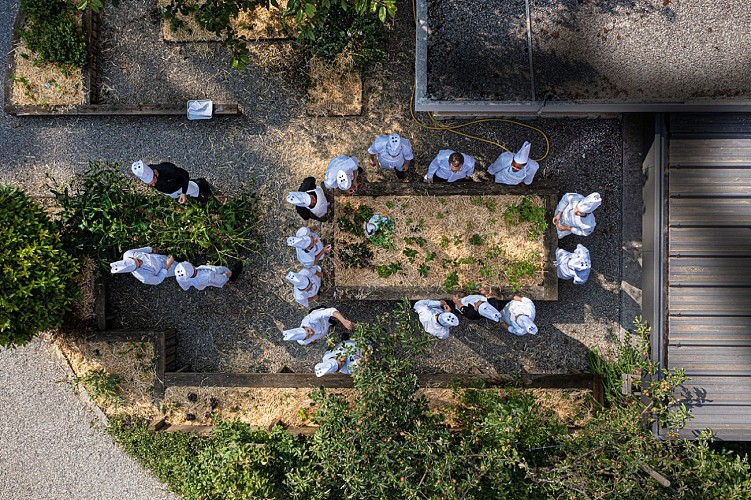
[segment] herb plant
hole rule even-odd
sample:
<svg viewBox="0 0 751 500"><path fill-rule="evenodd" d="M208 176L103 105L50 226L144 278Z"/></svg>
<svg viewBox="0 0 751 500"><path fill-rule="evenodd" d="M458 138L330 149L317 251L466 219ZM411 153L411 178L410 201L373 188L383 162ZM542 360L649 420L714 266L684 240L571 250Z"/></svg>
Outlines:
<svg viewBox="0 0 751 500"><path fill-rule="evenodd" d="M345 267L363 268L367 268L371 267L371 260L373 256L373 252L368 244L364 242L356 242L339 248L339 257Z"/></svg>
<svg viewBox="0 0 751 500"><path fill-rule="evenodd" d="M459 286L459 280L457 271L453 271L448 273L443 283L443 287L447 292L451 292Z"/></svg>
<svg viewBox="0 0 751 500"><path fill-rule="evenodd" d="M73 18L74 11L72 4L59 0L21 0L21 6L27 15L26 24L19 34L27 47L37 56L36 63L51 63L56 65L82 68L86 62L86 42L81 29Z"/></svg>
<svg viewBox="0 0 751 500"><path fill-rule="evenodd" d="M548 226L548 223L545 216L545 211L544 207L535 205L530 197L525 197L517 203L509 204L503 214L504 222L509 225L516 225L529 222L528 237L530 240L534 240L544 233Z"/></svg>
<svg viewBox="0 0 751 500"><path fill-rule="evenodd" d="M384 278L388 278L396 273L402 269L401 265L393 262L387 265L380 265L375 268L379 277Z"/></svg>

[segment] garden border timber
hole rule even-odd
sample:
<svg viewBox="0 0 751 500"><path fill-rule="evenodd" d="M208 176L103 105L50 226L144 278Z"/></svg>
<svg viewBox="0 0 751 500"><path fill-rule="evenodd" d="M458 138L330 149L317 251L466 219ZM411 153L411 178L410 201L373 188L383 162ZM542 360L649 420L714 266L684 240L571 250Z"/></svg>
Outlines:
<svg viewBox="0 0 751 500"><path fill-rule="evenodd" d="M98 104L99 55L99 15L87 8L82 15L82 27L87 43L87 64L82 68L85 94L85 104L73 106L63 105L16 105L9 103L13 84L10 78L15 69L15 59L13 55L20 42L20 31L26 16L20 6L11 33L11 41L6 66L4 86L4 112L16 116L104 116L125 115L158 116L187 116L187 104L183 102L178 104L138 104L132 105ZM237 115L241 114L238 103L213 103L213 116Z"/></svg>
<svg viewBox="0 0 751 500"><path fill-rule="evenodd" d="M524 186L514 186L489 182L425 183L400 183L383 182L361 184L355 197L363 196L399 196L403 195L440 197L448 195L485 196L501 195L536 196L543 198L546 210L546 221L551 221L559 198L557 189L547 183L538 183L534 187ZM543 237L543 248L547 255L543 255L544 264L542 285L534 288L524 288L515 293L508 287L502 288L501 299L511 299L514 295L523 294L534 300L558 301L558 280L554 261L558 241L554 226L549 222ZM418 297L428 294L432 298L448 294L444 289L437 287L433 290L426 290L422 288L398 287L327 287L320 295L325 298L367 300L401 300L407 297ZM332 204L351 197L338 190L333 193Z"/></svg>

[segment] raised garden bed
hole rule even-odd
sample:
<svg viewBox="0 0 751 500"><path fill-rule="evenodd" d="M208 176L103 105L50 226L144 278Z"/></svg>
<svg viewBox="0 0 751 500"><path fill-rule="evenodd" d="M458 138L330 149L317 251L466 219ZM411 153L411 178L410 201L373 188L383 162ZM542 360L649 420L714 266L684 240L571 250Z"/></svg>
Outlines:
<svg viewBox="0 0 751 500"><path fill-rule="evenodd" d="M337 298L374 300L433 299L452 293L473 292L482 286L491 287L496 297L508 299L518 294L541 300L557 300L557 282L553 260L556 242L554 230L547 222L552 219L557 196L552 189L535 190L485 183L434 184L430 185L411 184L371 183L362 186L357 196L336 195L334 201L334 229L333 246L334 287ZM373 213L385 213L393 222L393 230L369 240L364 236L363 225Z"/></svg>

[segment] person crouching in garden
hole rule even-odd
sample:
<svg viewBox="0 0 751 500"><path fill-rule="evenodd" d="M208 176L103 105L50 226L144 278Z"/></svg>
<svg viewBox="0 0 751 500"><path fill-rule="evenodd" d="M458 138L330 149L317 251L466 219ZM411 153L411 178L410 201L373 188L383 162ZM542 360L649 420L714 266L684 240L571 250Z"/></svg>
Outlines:
<svg viewBox="0 0 751 500"><path fill-rule="evenodd" d="M314 343L323 338L327 335L330 327L335 325L338 320L347 331L352 331L354 327L354 323L345 318L336 308L319 307L312 310L302 319L300 327L283 331L283 339L286 341L296 341L301 345L306 345Z"/></svg>
<svg viewBox="0 0 751 500"><path fill-rule="evenodd" d="M195 198L209 196L212 194L207 182L203 179L197 179L195 182L190 180L190 177L187 171L178 167L171 163L165 162L154 165L147 165L144 161L140 160L133 163L131 169L133 174L145 183L153 187L158 191L166 195L177 199L180 204L184 204L188 196Z"/></svg>
<svg viewBox="0 0 751 500"><path fill-rule="evenodd" d="M110 264L112 274L130 273L142 283L150 285L157 285L162 283L166 277L175 277L176 264L172 256L167 256L155 253L151 247L144 247L126 251L123 255L123 259Z"/></svg>
<svg viewBox="0 0 751 500"><path fill-rule="evenodd" d="M296 210L303 220L313 219L320 222L326 222L328 219L327 215L329 203L326 198L323 190L320 186L316 186L316 182L314 177L307 177L301 185L298 191L289 192L286 197L287 202L295 205Z"/></svg>
<svg viewBox="0 0 751 500"><path fill-rule="evenodd" d="M513 300L509 301L502 310L502 320L501 327L507 327L508 331L518 336L529 334L535 335L538 331L537 327L534 323L536 312L535 304L527 297L514 296Z"/></svg>
<svg viewBox="0 0 751 500"><path fill-rule="evenodd" d="M413 308L418 314L419 320L425 331L441 340L446 340L449 336L449 331L450 327L458 326L459 321L456 315L451 312L451 308L445 300L421 300L416 302Z"/></svg>
<svg viewBox="0 0 751 500"><path fill-rule="evenodd" d="M303 227L298 229L295 236L287 238L287 245L295 248L298 261L305 267L310 267L317 266L331 250L331 245L324 246L319 236L315 232L317 226Z"/></svg>
<svg viewBox="0 0 751 500"><path fill-rule="evenodd" d="M480 293L466 296L460 299L458 295L454 295L452 299L455 309L459 311L465 318L472 320L478 320L484 317L497 323L501 321L502 317L498 308L500 305L497 299L494 298L486 288L480 288Z"/></svg>
<svg viewBox="0 0 751 500"><path fill-rule="evenodd" d="M315 365L315 373L317 377L321 377L325 375L334 373L351 374L358 368L364 360L362 349L358 348L354 341L348 340L339 344L333 349L324 353L322 362Z"/></svg>
<svg viewBox="0 0 751 500"><path fill-rule="evenodd" d="M293 272L287 273L286 278L294 287L293 293L295 301L307 308L310 301L317 301L323 274L320 266L314 266L309 268L304 268L297 273Z"/></svg>
<svg viewBox="0 0 751 500"><path fill-rule="evenodd" d="M224 266L202 265L197 267L187 262L180 262L175 269L175 273L176 279L179 285L183 290L188 291L191 286L199 290L203 290L208 286L221 288L228 282L233 282L237 280L242 270L242 262L238 261L231 270Z"/></svg>

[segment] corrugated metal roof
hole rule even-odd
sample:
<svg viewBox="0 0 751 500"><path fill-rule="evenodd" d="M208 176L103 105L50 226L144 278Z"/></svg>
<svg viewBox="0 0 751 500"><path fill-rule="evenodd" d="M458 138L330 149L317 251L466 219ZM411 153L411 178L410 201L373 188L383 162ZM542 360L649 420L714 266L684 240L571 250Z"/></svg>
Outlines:
<svg viewBox="0 0 751 500"><path fill-rule="evenodd" d="M747 115L680 115L670 116L667 177L667 240L665 273L667 286L666 349L662 363L670 369L683 368L690 380L678 391L694 417L680 434L691 438L703 429L711 428L721 440L751 440L751 117Z"/></svg>

